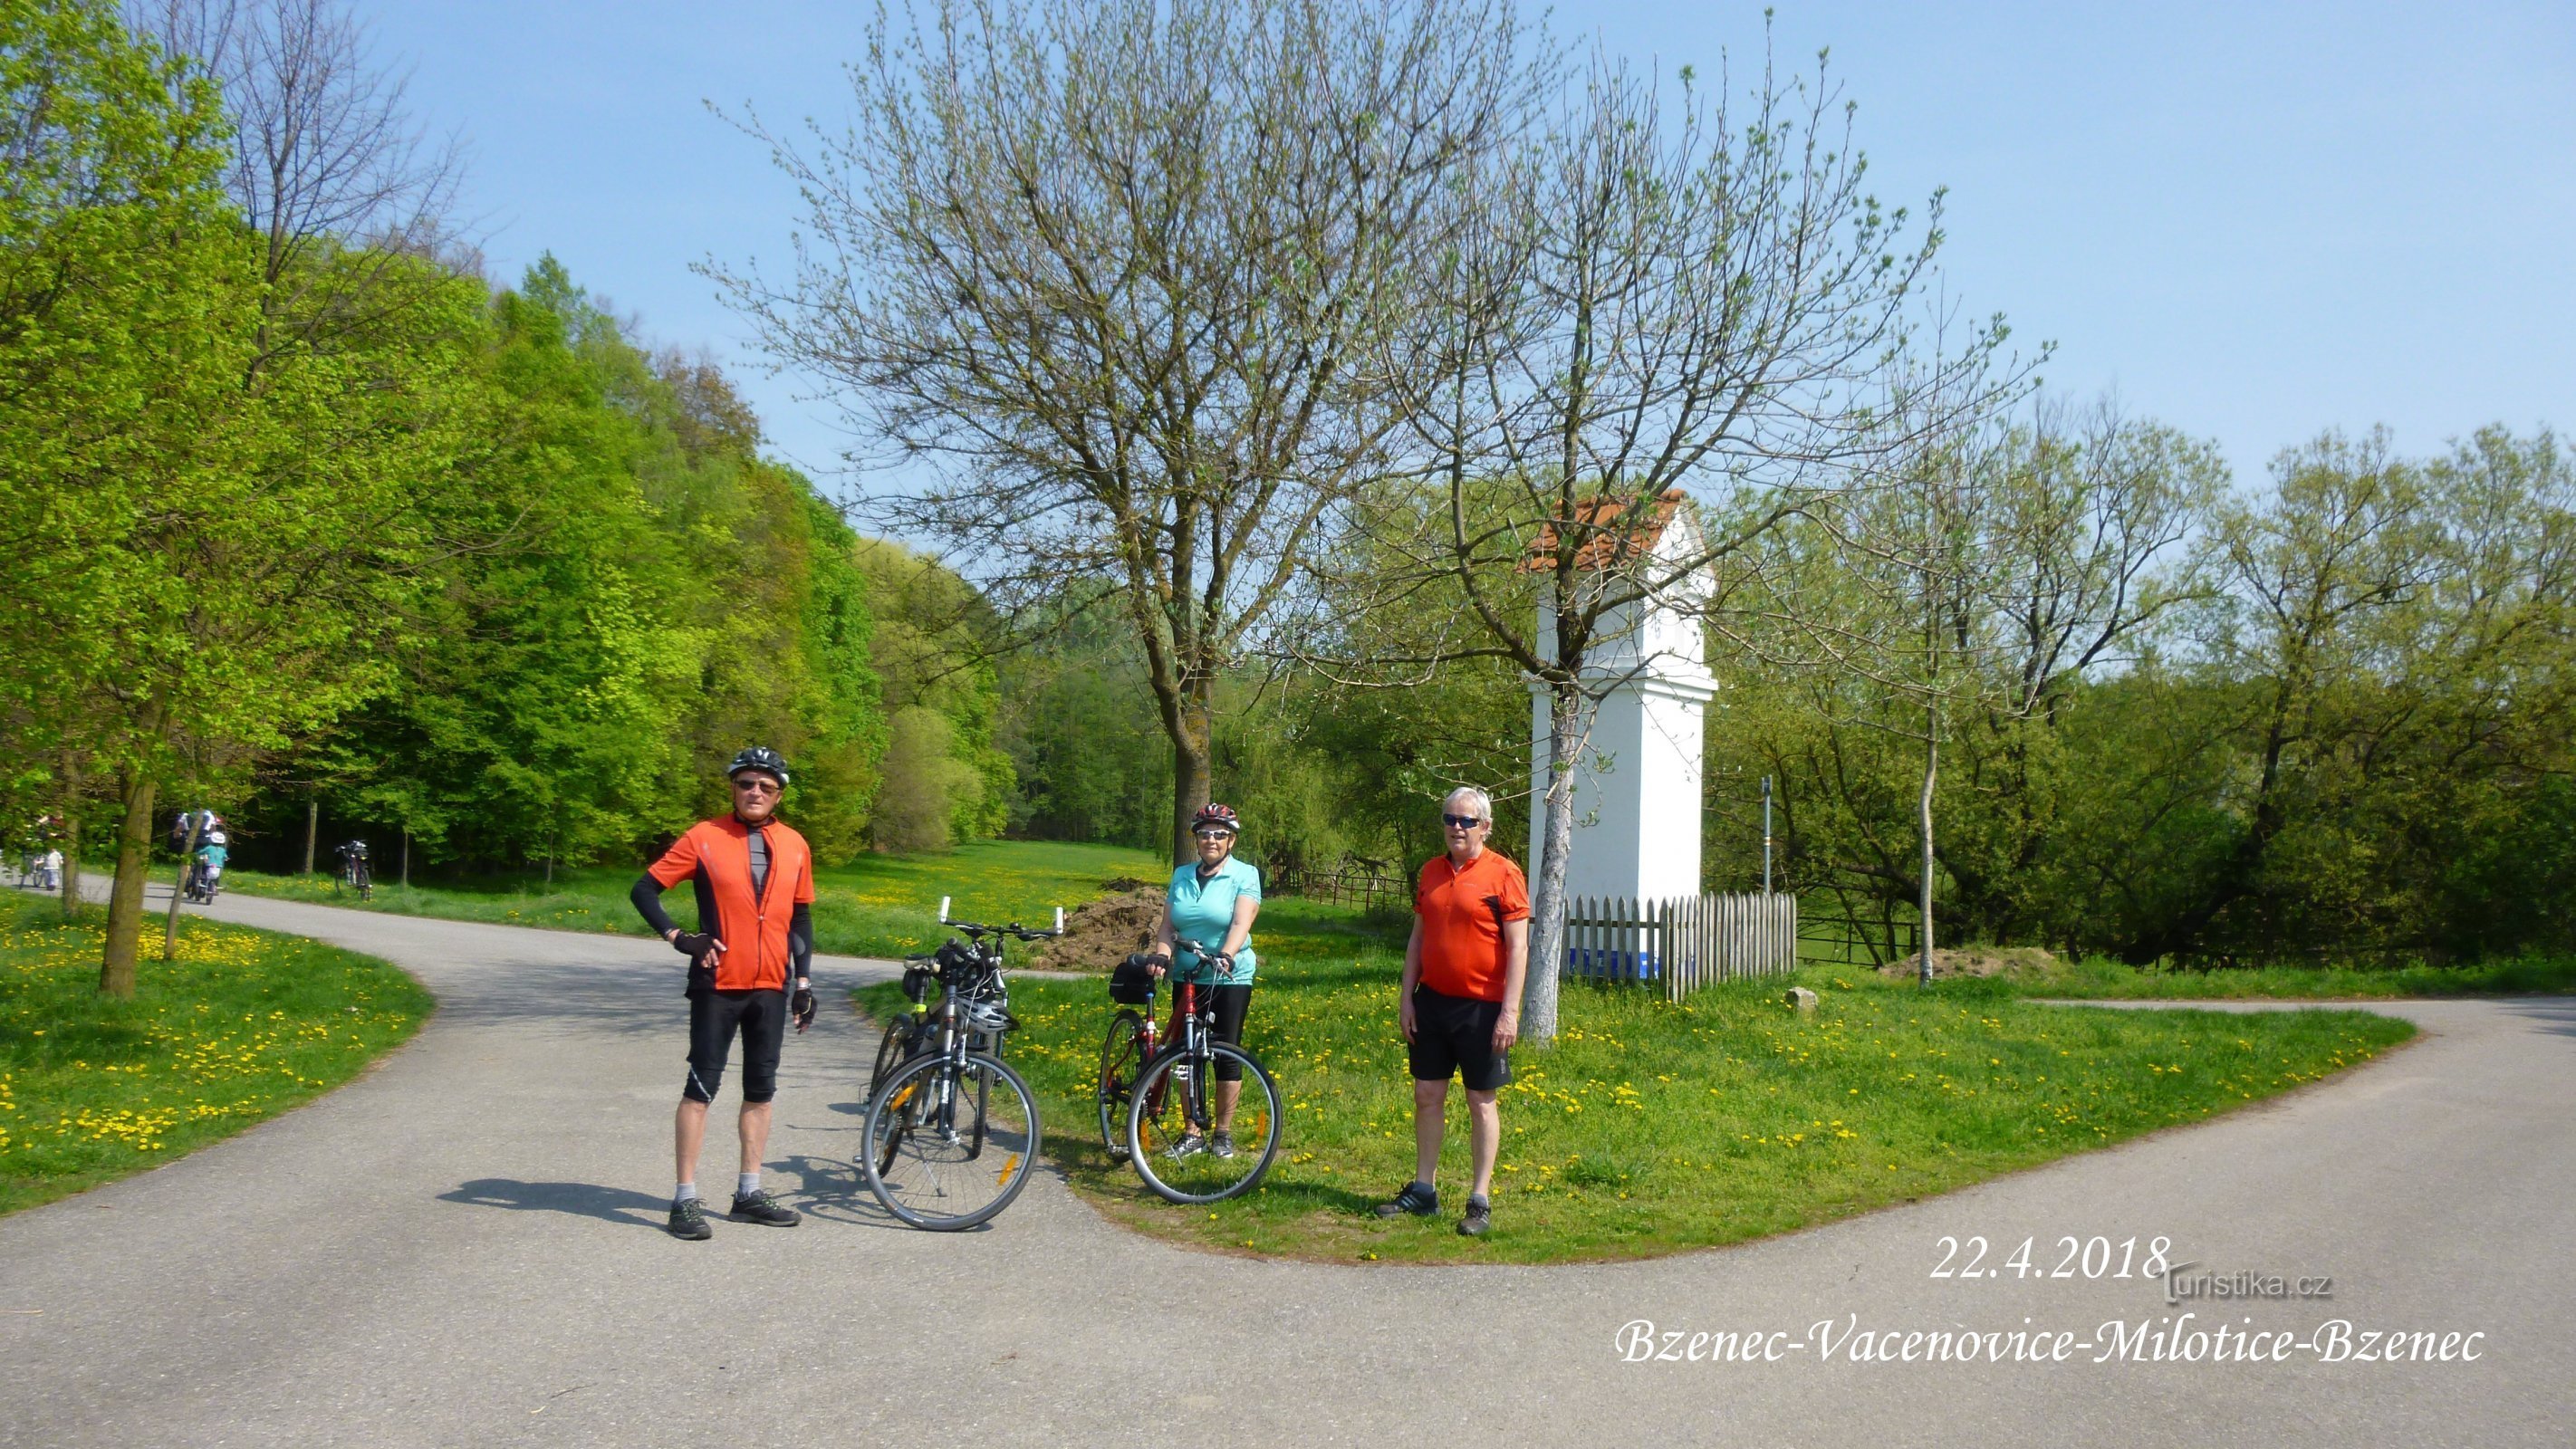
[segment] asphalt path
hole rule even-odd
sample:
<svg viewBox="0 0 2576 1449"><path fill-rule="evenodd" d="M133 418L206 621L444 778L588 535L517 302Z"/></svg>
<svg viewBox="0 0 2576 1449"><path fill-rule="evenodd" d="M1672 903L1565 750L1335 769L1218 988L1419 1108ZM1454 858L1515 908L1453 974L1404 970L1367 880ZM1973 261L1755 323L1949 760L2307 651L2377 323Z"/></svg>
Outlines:
<svg viewBox="0 0 2576 1449"><path fill-rule="evenodd" d="M808 1213L792 1231L718 1222L710 1243L664 1235L670 1120L686 1048L676 959L658 942L391 916L232 896L211 913L385 956L418 974L442 1004L419 1038L325 1099L142 1176L0 1221L0 1445L93 1445L1199 1444L2566 1445L2575 1441L2576 1237L2576 999L2403 1003L2426 1038L2332 1082L2210 1122L1820 1229L1658 1261L1545 1269L1278 1263L1175 1249L1109 1225L1047 1175L986 1230L934 1236L892 1223L856 1179L854 1093L872 1043L854 1014L834 1009L787 1050L766 1182ZM2331 1278L2331 1299L2175 1300L2160 1279L1936 1278L1948 1238L1984 1237L1991 1269L2027 1236L2043 1273L2090 1238L2168 1240L2200 1272ZM2387 1329L2451 1334L2452 1362L2381 1362ZM701 1181L720 1197L734 1153L730 1082L712 1124ZM1960 1360L1959 1335L2021 1332L2064 1361L2016 1362L2009 1337ZM886 966L824 957L816 967L827 1001ZM2284 1362L2211 1361L2207 1331L2224 1323L2230 1356L2255 1332ZM1761 1344L1753 1361L1711 1362L1706 1332Z"/></svg>

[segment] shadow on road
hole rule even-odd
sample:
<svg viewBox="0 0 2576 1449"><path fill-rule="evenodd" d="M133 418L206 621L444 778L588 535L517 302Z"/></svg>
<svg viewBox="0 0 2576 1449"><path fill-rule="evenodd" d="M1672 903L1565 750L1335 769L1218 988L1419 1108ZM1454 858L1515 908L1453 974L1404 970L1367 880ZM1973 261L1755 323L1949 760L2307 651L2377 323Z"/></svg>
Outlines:
<svg viewBox="0 0 2576 1449"><path fill-rule="evenodd" d="M2543 1024L2541 1030L2560 1035L2576 1035L2576 999L2560 997L2506 1001L2506 1009L2514 1015L2532 1018Z"/></svg>
<svg viewBox="0 0 2576 1449"><path fill-rule="evenodd" d="M522 1211L548 1211L588 1217L614 1223L663 1228L669 1201L632 1190L574 1182L528 1182L506 1179L475 1179L439 1196L442 1201Z"/></svg>

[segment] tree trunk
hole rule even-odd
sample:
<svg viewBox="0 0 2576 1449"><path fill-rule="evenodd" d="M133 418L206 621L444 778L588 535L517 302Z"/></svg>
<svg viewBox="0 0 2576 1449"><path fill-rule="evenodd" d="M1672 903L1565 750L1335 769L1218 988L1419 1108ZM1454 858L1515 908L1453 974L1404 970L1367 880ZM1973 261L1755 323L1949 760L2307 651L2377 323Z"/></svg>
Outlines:
<svg viewBox="0 0 2576 1449"><path fill-rule="evenodd" d="M302 873L309 876L314 872L318 827L318 796L308 797L308 815L302 862Z"/></svg>
<svg viewBox="0 0 2576 1449"><path fill-rule="evenodd" d="M112 887L100 985L101 993L127 999L134 993L144 891L158 782L133 766L125 776L121 787L124 810L118 836L116 870Z"/></svg>
<svg viewBox="0 0 2576 1449"><path fill-rule="evenodd" d="M1524 986L1519 1039L1540 1046L1551 1044L1558 1030L1558 983L1564 965L1565 887L1573 823L1573 777L1589 727L1591 711L1579 685L1569 682L1551 685L1548 786L1540 806L1541 844L1534 877L1528 968Z"/></svg>
<svg viewBox="0 0 2576 1449"><path fill-rule="evenodd" d="M191 870L203 827L202 817L192 814L179 860L178 876L172 890L165 928L164 948L161 959L166 962L175 960L178 926L184 895L185 882Z"/></svg>
<svg viewBox="0 0 2576 1449"><path fill-rule="evenodd" d="M1934 940L1933 886L1934 859L1933 804L1937 759L1937 734L1938 704L1927 701L1926 755L1918 806L1918 823L1920 835L1919 930L1920 957L1919 984L1926 986L1932 983Z"/></svg>
<svg viewBox="0 0 2576 1449"><path fill-rule="evenodd" d="M60 816L63 827L64 866L60 879L61 911L67 921L77 915L81 904L81 848L79 817L82 788L78 757L66 751L63 767L63 791Z"/></svg>
<svg viewBox="0 0 2576 1449"><path fill-rule="evenodd" d="M1188 863L1197 857L1190 830L1193 817L1212 799L1212 703L1201 689L1187 689L1181 696L1178 709L1164 712L1173 750L1174 780L1172 848L1174 864Z"/></svg>

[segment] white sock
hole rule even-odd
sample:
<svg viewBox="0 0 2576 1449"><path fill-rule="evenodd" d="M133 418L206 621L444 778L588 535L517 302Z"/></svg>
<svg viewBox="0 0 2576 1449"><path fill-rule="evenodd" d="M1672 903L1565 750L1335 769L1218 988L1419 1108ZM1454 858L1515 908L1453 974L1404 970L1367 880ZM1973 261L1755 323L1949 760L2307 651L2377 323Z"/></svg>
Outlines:
<svg viewBox="0 0 2576 1449"><path fill-rule="evenodd" d="M737 1196L747 1196L759 1190L760 1173L755 1171L738 1174Z"/></svg>
<svg viewBox="0 0 2576 1449"><path fill-rule="evenodd" d="M697 1199L698 1191L693 1182L681 1182L676 1185L673 1200L675 1204Z"/></svg>

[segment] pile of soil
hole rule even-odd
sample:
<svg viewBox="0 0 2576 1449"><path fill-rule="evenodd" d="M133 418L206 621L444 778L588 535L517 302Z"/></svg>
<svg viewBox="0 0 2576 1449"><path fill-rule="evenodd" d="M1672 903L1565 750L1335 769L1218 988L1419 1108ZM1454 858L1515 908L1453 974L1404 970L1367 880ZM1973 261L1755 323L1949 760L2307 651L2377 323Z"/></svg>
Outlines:
<svg viewBox="0 0 2576 1449"><path fill-rule="evenodd" d="M1107 972L1131 953L1146 949L1166 903L1164 889L1129 880L1105 883L1117 888L1116 893L1081 906L1067 914L1064 936L1039 945L1023 962L1034 969Z"/></svg>
<svg viewBox="0 0 2576 1449"><path fill-rule="evenodd" d="M2043 976L2056 970L2058 962L2051 952L2039 947L1978 947L1945 950L1936 948L1933 953L1933 976L1937 979L1958 977ZM1880 974L1894 980L1912 980L1919 974L1919 957L1910 956L1879 967Z"/></svg>

